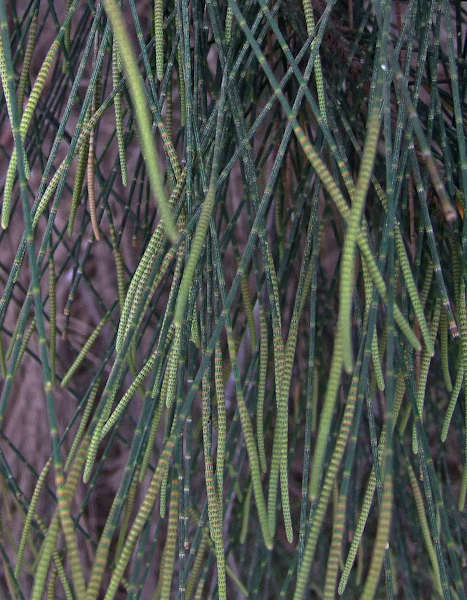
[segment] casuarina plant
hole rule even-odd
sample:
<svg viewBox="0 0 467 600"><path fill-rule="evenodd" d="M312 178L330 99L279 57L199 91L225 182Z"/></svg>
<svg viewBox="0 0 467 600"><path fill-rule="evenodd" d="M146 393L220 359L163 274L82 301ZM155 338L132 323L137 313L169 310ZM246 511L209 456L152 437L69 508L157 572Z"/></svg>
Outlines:
<svg viewBox="0 0 467 600"><path fill-rule="evenodd" d="M2 202L0 240L0 597L17 600L208 599L440 599L465 600L467 592L466 440L467 312L466 140L467 18L465 3L433 0L0 0L0 188Z"/></svg>

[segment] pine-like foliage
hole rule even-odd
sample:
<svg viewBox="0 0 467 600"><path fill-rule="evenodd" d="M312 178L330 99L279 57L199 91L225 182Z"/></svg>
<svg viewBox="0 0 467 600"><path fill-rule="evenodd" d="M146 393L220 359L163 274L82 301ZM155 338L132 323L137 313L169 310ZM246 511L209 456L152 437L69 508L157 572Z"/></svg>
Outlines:
<svg viewBox="0 0 467 600"><path fill-rule="evenodd" d="M467 562L465 380L467 373L467 229L464 213L467 196L466 110L467 66L467 15L463 1L433 0L0 0L0 181L2 204L0 240L0 597L15 599L233 599L376 598L465 600Z"/></svg>

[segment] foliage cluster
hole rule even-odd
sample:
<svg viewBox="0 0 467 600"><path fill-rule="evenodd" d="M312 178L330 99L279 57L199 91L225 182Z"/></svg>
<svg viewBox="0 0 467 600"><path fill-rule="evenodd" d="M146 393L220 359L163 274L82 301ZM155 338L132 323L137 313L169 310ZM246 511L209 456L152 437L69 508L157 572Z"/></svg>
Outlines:
<svg viewBox="0 0 467 600"><path fill-rule="evenodd" d="M0 181L2 200L0 243L0 499L1 598L134 599L251 598L439 598L466 599L465 572L467 565L465 378L467 371L467 227L463 218L467 194L466 113L467 61L467 15L463 3L442 0L90 0L0 0Z"/></svg>

